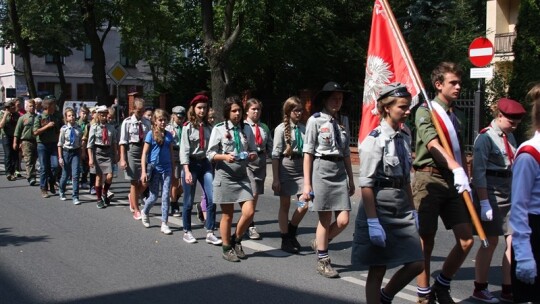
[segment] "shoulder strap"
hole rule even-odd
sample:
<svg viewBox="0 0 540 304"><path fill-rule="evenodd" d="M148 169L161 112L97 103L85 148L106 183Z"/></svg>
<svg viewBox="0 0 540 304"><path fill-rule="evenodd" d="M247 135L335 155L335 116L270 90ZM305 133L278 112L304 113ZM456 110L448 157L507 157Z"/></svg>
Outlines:
<svg viewBox="0 0 540 304"><path fill-rule="evenodd" d="M522 153L527 153L534 157L539 164L540 164L540 153L537 149L530 145L525 145L520 148L516 156L516 157Z"/></svg>

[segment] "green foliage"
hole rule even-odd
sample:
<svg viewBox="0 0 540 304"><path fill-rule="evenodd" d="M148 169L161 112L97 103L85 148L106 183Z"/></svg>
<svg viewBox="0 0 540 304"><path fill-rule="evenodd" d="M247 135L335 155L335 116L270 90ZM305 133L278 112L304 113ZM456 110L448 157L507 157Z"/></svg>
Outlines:
<svg viewBox="0 0 540 304"><path fill-rule="evenodd" d="M16 0L17 8L19 15L19 20L22 29L21 34L22 38L27 41L33 54L39 56L43 56L47 54L56 54L60 56L68 56L72 54L72 48L79 49L83 46L83 32L79 20L78 7L76 3L71 1L53 0L27 1L22 1ZM13 30L12 25L7 15L6 1L1 1L0 4L0 45L5 46L14 45L15 54L19 54L13 35Z"/></svg>
<svg viewBox="0 0 540 304"><path fill-rule="evenodd" d="M520 9L516 29L517 35L513 46L514 58L512 77L509 90L509 96L523 103L524 106L529 114L531 111L531 104L525 102L525 97L528 91L534 84L540 80L538 73L538 68L540 65L540 35L538 31L540 27L540 7L537 1L533 0L521 0ZM522 141L528 138L528 131L531 127L530 119L524 119L516 132L518 141Z"/></svg>
<svg viewBox="0 0 540 304"><path fill-rule="evenodd" d="M510 81L512 77L512 61L501 61L496 63L493 78L486 82L486 97L485 99L488 106L495 104L497 100L508 95L508 89Z"/></svg>
<svg viewBox="0 0 540 304"><path fill-rule="evenodd" d="M464 71L468 71L471 66L467 56L468 47L474 38L485 35L485 19L479 20L478 15L485 16L485 1L449 0L434 0L430 1L418 0L413 0L407 9L407 17L402 18L404 25L403 33L408 44L417 67L427 88L432 87L429 79L430 73L437 64L442 61L452 61L460 64ZM468 73L464 73L464 87L472 88L475 84L468 78Z"/></svg>
<svg viewBox="0 0 540 304"><path fill-rule="evenodd" d="M261 5L252 8L241 39L231 55L231 61L236 64L232 70L235 88L238 92L248 88L255 91L259 96L276 96L285 97L297 93L299 89L306 88L319 89L325 81L332 80L348 84L350 88L357 89L363 82L364 67L371 17L372 4L353 1L319 1L311 0L285 1L267 0Z"/></svg>

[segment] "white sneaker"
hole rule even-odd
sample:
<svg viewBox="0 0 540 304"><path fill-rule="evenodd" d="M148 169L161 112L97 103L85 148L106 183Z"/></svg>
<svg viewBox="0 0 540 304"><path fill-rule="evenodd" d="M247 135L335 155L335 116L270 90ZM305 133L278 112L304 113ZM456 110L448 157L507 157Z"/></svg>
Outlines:
<svg viewBox="0 0 540 304"><path fill-rule="evenodd" d="M141 212L141 218L143 225L147 228L149 228L150 227L149 216L142 211Z"/></svg>
<svg viewBox="0 0 540 304"><path fill-rule="evenodd" d="M183 240L187 243L194 244L192 243L197 243L197 241L193 236L191 231L188 231L184 233Z"/></svg>
<svg viewBox="0 0 540 304"><path fill-rule="evenodd" d="M161 228L161 232L167 235L173 234L172 233L172 232L169 227L165 222L162 222Z"/></svg>
<svg viewBox="0 0 540 304"><path fill-rule="evenodd" d="M81 203L79 199L77 198L73 198L73 204L76 205L80 205Z"/></svg>
<svg viewBox="0 0 540 304"><path fill-rule="evenodd" d="M114 196L115 195L112 191L108 190L107 194L107 198L110 199L112 199Z"/></svg>
<svg viewBox="0 0 540 304"><path fill-rule="evenodd" d="M214 245L220 245L222 244L222 240L221 240L215 236L213 232L209 232L208 234L207 232L206 243Z"/></svg>
<svg viewBox="0 0 540 304"><path fill-rule="evenodd" d="M257 230L255 226L248 228L248 232L249 238L253 240L257 240L261 239L261 237Z"/></svg>

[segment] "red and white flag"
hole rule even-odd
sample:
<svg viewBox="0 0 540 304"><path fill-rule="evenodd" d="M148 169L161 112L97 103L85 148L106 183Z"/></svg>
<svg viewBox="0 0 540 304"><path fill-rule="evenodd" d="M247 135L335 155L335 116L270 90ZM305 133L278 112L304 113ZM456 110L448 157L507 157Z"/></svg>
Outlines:
<svg viewBox="0 0 540 304"><path fill-rule="evenodd" d="M406 60L406 54L408 50L405 45L398 43L398 40L401 35L399 28L393 25L389 16L393 17L393 13L387 4L388 9L387 11L381 0L376 0L374 6L369 46L367 55L366 74L364 86L362 113L362 118L359 133L359 145L366 136L379 124L380 118L377 112L376 105L377 98L382 88L387 84L394 82L399 82L406 85L413 98L411 108L418 103L418 96L420 92L419 84L413 81L413 70L415 70L414 63Z"/></svg>

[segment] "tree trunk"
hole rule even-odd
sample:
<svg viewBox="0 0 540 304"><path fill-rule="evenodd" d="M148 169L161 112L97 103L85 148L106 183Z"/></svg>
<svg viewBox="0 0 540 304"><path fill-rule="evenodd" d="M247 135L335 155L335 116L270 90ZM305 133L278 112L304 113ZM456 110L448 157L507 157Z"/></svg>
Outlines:
<svg viewBox="0 0 540 304"><path fill-rule="evenodd" d="M201 0L201 8L203 24L203 38L204 42L203 49L203 53L207 60L210 67L211 79L212 106L216 115L216 121L221 121L223 118L223 103L227 95L229 84L227 62L230 51L240 35L243 27L244 17L243 13L239 14L236 27L232 31L232 23L235 0L227 1L225 9L224 29L222 35L222 42L217 42L215 38L214 27L214 23L213 0Z"/></svg>
<svg viewBox="0 0 540 304"><path fill-rule="evenodd" d="M30 54L30 48L27 41L22 38L22 31L21 26L19 22L19 18L16 5L15 0L9 0L8 3L9 17L12 24L14 36L17 47L19 51L19 55L22 57L24 66L24 73L28 92L31 98L37 97L35 84L33 78Z"/></svg>
<svg viewBox="0 0 540 304"><path fill-rule="evenodd" d="M109 106L111 103L109 96L109 90L106 79L106 61L102 41L98 35L95 12L94 9L94 1L90 0L85 0L82 4L83 22L85 33L92 48L92 56L93 60L92 73L92 77L94 85L94 90L96 94L96 100L99 105L105 105Z"/></svg>
<svg viewBox="0 0 540 304"><path fill-rule="evenodd" d="M211 81L212 107L215 112L216 122L223 121L223 103L227 95L227 85L226 79L224 76L225 72L222 68L222 63L217 56L209 60L210 67L211 73Z"/></svg>
<svg viewBox="0 0 540 304"><path fill-rule="evenodd" d="M61 87L60 95L57 100L57 103L60 109L63 109L64 102L66 98L67 84L64 73L63 68L63 64L61 60L60 61L61 57L60 55L55 55L58 59L56 62L57 69L58 71L58 75L60 83L60 89Z"/></svg>

